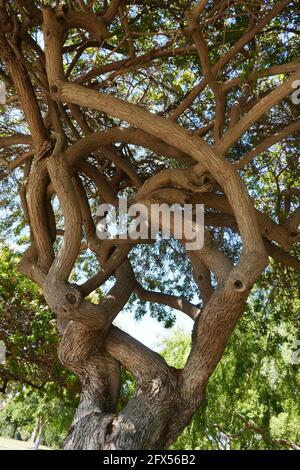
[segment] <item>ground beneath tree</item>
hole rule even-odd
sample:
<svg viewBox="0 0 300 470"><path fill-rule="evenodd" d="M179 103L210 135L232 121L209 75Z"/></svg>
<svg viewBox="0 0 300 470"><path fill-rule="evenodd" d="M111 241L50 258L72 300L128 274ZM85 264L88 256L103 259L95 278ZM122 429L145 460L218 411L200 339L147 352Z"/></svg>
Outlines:
<svg viewBox="0 0 300 470"><path fill-rule="evenodd" d="M33 450L34 447L32 442L27 442L6 438L0 437L0 450ZM41 445L38 450L52 450L51 448Z"/></svg>

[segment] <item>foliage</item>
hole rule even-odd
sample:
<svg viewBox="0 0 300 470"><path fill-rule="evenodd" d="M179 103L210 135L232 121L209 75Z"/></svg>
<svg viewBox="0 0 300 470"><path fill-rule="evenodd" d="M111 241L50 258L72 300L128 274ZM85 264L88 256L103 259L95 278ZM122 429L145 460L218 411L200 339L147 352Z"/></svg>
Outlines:
<svg viewBox="0 0 300 470"><path fill-rule="evenodd" d="M298 398L300 389L300 367L292 362L294 340L299 339L300 304L296 297L295 288L291 289L282 297L280 288L274 284L272 299L270 303L270 293L260 287L266 280L264 276L253 291L246 312L230 339L222 360L216 369L207 387L204 405L196 414L191 422L172 447L176 449L228 449L239 450L300 448L300 407ZM190 338L183 333L177 332L162 345L162 353L169 364L175 367L182 367L190 349Z"/></svg>
<svg viewBox="0 0 300 470"><path fill-rule="evenodd" d="M43 440L47 445L56 447L62 444L78 401L78 393L79 389L77 379L59 364L56 352L58 341L58 335L53 314L47 306L39 288L16 270L18 255L14 253L3 244L0 253L0 338L6 346L6 362L0 365L0 377L1 391L4 395L5 407L0 416L0 434L13 437L17 429L23 439L27 440L31 435L34 429L37 417L41 416L45 424L44 429Z"/></svg>
<svg viewBox="0 0 300 470"><path fill-rule="evenodd" d="M53 389L49 386L44 387L43 390L36 390L29 386L24 386L22 392L16 392L8 397L3 410L0 414L0 435L7 437L14 438L18 437L25 441L31 439L35 432L37 420L40 420L42 427L42 435L41 443L53 448L60 448L62 445L72 421L77 402L76 396L63 390L59 394L53 393Z"/></svg>
<svg viewBox="0 0 300 470"><path fill-rule="evenodd" d="M23 384L30 384L36 387L41 387L50 381L59 386L67 386L72 387L75 380L74 376L60 366L56 352L59 338L53 313L46 304L40 289L17 270L17 266L19 257L2 244L0 255L0 340L4 341L6 348L6 363L0 366L2 385L5 391L7 383L12 380L19 384L18 389L22 389Z"/></svg>

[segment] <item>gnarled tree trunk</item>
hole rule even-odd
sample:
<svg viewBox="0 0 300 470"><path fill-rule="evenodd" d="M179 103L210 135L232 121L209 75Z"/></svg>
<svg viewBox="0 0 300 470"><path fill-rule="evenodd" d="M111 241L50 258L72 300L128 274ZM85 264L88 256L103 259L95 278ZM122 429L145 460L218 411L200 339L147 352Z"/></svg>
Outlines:
<svg viewBox="0 0 300 470"><path fill-rule="evenodd" d="M290 94L294 82L300 79L299 62L295 61L248 73L248 87L240 88L245 78L243 74L232 78L235 60L239 53L252 57L247 48L272 20L283 12L290 2L286 0L275 2L272 9L263 4L247 5L248 25L236 41L213 64L211 57L216 32L213 28L215 16L226 20L227 10L238 4L243 12L243 2L228 2L227 8L202 0L180 16L174 5L147 1L151 9L162 8L162 15L174 10L179 29L171 42L151 50L141 42L142 55L136 51L133 38L141 36L127 10L136 4L130 1L112 0L106 11L93 10L95 2L78 2L41 8L40 2L21 0L16 2L0 2L0 56L5 72L0 72L14 93L10 99L24 115L31 135L8 135L0 139L0 145L4 150L13 145L30 146L30 150L11 161L9 155L3 158L7 172L20 167L25 169L20 194L25 220L29 227L31 244L20 264L20 269L43 289L46 300L55 313L61 336L59 356L63 364L78 376L82 385L81 399L65 444L65 449L160 449L169 447L184 429L204 398L207 382L221 358L231 333L244 311L245 303L253 285L268 262L268 254L283 263L299 270L299 262L288 253L298 239L299 210L290 205L290 212L280 224L255 208L238 170L270 146L299 130L299 121L292 120L276 134L264 137L237 162L232 157L240 154L239 140ZM148 240L99 240L92 208L101 201L116 206L120 195L128 187L133 201L149 207L154 203L205 203L205 243L201 249L186 251L202 304L194 305L181 297L145 289L138 281L129 257L131 248ZM133 292L142 300L162 304L177 309L194 320L191 352L182 371L170 367L162 357L113 325L113 321L128 301ZM202 79L177 105L167 106L155 115L142 104L148 89L142 87L141 99L130 102L118 97L118 89L111 88L122 77L155 65L157 59L164 61L196 54ZM215 100L215 113L211 121L194 130L194 123L190 126L188 109L208 85ZM71 275L81 253L88 249L94 254L99 266L96 274L80 285L72 283ZM234 261L214 240L214 229L225 227L239 234L242 248ZM132 373L137 383L136 393L122 410L118 409L121 366ZM275 74L289 75L280 85L260 95L250 96L249 91L259 77L267 77ZM106 61L87 70L82 56L89 48L109 52ZM93 303L88 296L113 276L116 282L100 304ZM145 149L149 166L143 172L139 155L132 156L132 146ZM57 205L52 199L56 195L63 220L63 229L57 227ZM202 122L194 107L189 113L195 114L195 123ZM185 46L174 47L178 35ZM167 157L162 169L161 159L157 164L157 157ZM169 77L166 73L165 84L170 91ZM116 60L117 50L125 59ZM154 37L150 26L146 36ZM176 229L171 219L170 233ZM120 41L116 46L112 40L115 36ZM147 20L145 12L141 10L142 20ZM56 248L60 235L64 240ZM157 80L149 71L150 80Z"/></svg>

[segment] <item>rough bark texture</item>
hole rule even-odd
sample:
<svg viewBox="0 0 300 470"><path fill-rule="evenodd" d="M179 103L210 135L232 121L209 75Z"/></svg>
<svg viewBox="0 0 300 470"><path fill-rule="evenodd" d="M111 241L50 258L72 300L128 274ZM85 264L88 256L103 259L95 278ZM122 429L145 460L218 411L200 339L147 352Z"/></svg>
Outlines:
<svg viewBox="0 0 300 470"><path fill-rule="evenodd" d="M293 120L276 134L264 138L237 162L232 163L226 158L243 134L290 94L293 81L300 80L300 69L297 61L250 73L247 81L279 74L287 75L283 83L256 100L242 99L233 105L228 104L227 93L242 83L243 77L222 81L220 72L247 45L289 4L288 0L275 2L274 8L253 13L252 23L231 49L212 65L210 53L202 28L222 6L201 0L185 13L184 36L188 38L187 46L175 48L171 42L167 48L155 49L137 57L125 8L133 2L111 0L106 11L94 13L91 2L70 2L68 7L60 5L41 9L39 2L12 1L21 18L16 18L12 6L0 1L0 59L15 95L8 98L23 111L30 134L0 137L0 147L6 149L17 144L27 147L26 152L14 160L5 160L7 169L24 168L24 181L19 190L25 217L30 228L31 244L20 264L20 269L42 288L47 302L55 312L62 337L59 352L60 361L78 376L82 385L81 400L65 443L65 449L166 449L184 429L203 400L208 380L221 358L231 333L244 311L245 303L253 285L268 262L268 255L300 271L299 261L289 253L298 238L299 209L292 211L285 223L279 224L255 208L238 170L272 145L299 130L299 122ZM118 191L129 186L134 193L134 201L148 205L154 202L203 203L207 211L205 242L202 250L187 252L202 301L202 309L179 297L147 290L138 283L128 257L132 245L145 242L103 241L97 238L87 181L96 187L96 200L118 205ZM152 114L145 107L125 101L104 90L119 76L151 66L155 60L198 53L203 77L170 114ZM169 367L163 358L112 324L134 291L142 301L164 304L179 310L194 320L191 353L184 368L180 370ZM85 49L91 47L109 49L110 26L114 20L123 25L125 32L123 54L128 50L128 58L92 67L90 71L72 79L72 73ZM201 128L191 131L176 122L206 87L210 87L215 99L215 119ZM147 179L139 173L139 161L131 158L122 149L129 144L142 147L158 156L176 159L183 168L157 168ZM212 227L228 227L240 234L244 247L236 265L214 244L210 231ZM81 250L89 248L99 261L99 272L81 285L70 284L70 276ZM121 411L117 411L120 388L120 366L132 373L138 383L135 395ZM86 297L111 277L115 276L115 285L98 306ZM113 124L95 132L87 110L114 118ZM64 219L64 231L57 230L53 204L54 194L58 199ZM42 28L44 36L43 51L30 34L30 27ZM66 43L70 29L88 32L89 38L79 35L79 42ZM64 56L75 51L72 62L63 66ZM62 234L63 240L56 254L53 244ZM202 138L212 129L213 144ZM90 81L109 73L113 74L96 83ZM106 168L115 168L113 178ZM215 275L216 283L211 283L211 274Z"/></svg>

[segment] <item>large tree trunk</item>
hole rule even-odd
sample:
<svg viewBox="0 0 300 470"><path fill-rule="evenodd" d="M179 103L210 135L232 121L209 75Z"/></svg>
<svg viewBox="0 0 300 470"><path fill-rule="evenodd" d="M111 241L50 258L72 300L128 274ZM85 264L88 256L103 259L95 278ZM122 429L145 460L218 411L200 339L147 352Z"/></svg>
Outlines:
<svg viewBox="0 0 300 470"><path fill-rule="evenodd" d="M193 333L194 345L185 369L179 370L168 366L162 358L113 326L103 336L103 331L95 329L76 321L70 321L65 328L59 350L60 359L64 364L80 377L82 385L81 399L65 444L65 449L121 450L144 449L167 449L185 428L203 400L207 382L222 355L228 339L236 323L243 313L248 291L228 291L226 283L223 288L214 294L195 324ZM135 375L137 386L135 394L121 412L117 410L120 387L120 363ZM81 317L82 313L77 312L77 318Z"/></svg>
<svg viewBox="0 0 300 470"><path fill-rule="evenodd" d="M154 377L149 377L145 374L146 381L138 385L135 395L121 412L117 413L117 409L120 386L120 370L119 363L106 352L101 351L101 334L78 323L70 323L65 331L60 348L60 357L63 363L76 373L80 377L82 384L81 399L64 447L66 449L112 450L145 449L164 449L182 431L195 410L189 403L187 410L181 397L178 380L179 374L175 369L160 368ZM178 416L182 416L175 429L173 425Z"/></svg>
<svg viewBox="0 0 300 470"><path fill-rule="evenodd" d="M178 411L172 402L171 397L167 399L163 393L159 392L157 396L149 391L147 394L140 392L121 413L117 414L102 413L101 411L94 410L80 420L73 424L65 443L64 449L115 450L165 449L170 421L170 417L174 416Z"/></svg>

